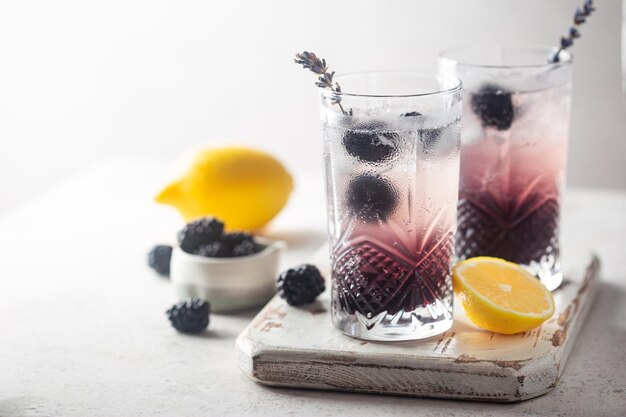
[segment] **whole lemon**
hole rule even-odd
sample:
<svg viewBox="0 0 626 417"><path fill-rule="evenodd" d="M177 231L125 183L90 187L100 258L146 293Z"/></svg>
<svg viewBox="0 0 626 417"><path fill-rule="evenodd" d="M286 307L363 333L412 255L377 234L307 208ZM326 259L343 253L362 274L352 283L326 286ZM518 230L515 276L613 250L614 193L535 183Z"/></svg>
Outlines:
<svg viewBox="0 0 626 417"><path fill-rule="evenodd" d="M155 198L157 202L170 205L176 208L187 221L200 217L209 216L216 216L225 223L228 229L253 230L261 228L276 216L285 205L293 189L293 181L290 174L280 162L270 155L261 151L242 147L226 147L201 150L195 153L183 169L182 176L165 187Z"/></svg>

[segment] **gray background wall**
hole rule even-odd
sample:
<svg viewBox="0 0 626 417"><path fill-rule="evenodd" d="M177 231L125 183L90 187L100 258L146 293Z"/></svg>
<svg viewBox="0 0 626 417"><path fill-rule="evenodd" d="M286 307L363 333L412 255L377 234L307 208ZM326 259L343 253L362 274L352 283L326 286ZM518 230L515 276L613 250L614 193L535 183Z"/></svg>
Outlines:
<svg viewBox="0 0 626 417"><path fill-rule="evenodd" d="M495 40L504 43L555 43L566 29L578 0L419 0L215 1L112 0L105 2L3 0L0 9L0 212L9 209L68 175L107 155L174 157L192 145L233 140L271 150L294 169L319 169L321 162L317 101L313 78L290 61L294 53L306 49L320 53L339 71L375 69L436 69L436 53L447 46ZM575 47L575 83L568 183L577 186L626 188L626 118L620 64L621 0L597 0L598 11L582 29L583 36Z"/></svg>

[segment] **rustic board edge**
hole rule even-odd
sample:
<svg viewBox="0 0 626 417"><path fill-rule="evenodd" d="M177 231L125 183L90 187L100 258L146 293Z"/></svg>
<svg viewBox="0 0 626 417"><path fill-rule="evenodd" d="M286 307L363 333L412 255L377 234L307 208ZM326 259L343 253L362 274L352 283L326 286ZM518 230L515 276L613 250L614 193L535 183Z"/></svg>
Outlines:
<svg viewBox="0 0 626 417"><path fill-rule="evenodd" d="M352 352L334 353L279 347L259 342L249 335L254 321L239 336L236 343L239 367L250 379L262 385L381 394L499 402L515 402L524 401L550 392L557 384L575 341L576 336L589 312L599 284L600 259L593 254L584 272L582 282L575 296L557 319L559 329L554 333L552 343L555 349L541 356L524 361L485 361L462 355L453 359L439 358L436 362L427 357L415 357L415 367L388 357L360 358ZM488 378L498 378L500 383L496 389L480 390L481 384L470 388L467 383L467 375L472 375L477 380ZM272 301L258 314L260 315L271 307ZM441 361L449 365L446 370L441 369Z"/></svg>

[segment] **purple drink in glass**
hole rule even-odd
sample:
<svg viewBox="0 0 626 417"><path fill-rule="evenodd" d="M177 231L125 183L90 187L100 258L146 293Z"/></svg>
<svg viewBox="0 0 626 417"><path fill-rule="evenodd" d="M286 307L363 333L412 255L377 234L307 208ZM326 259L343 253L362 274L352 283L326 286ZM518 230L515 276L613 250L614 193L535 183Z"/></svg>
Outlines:
<svg viewBox="0 0 626 417"><path fill-rule="evenodd" d="M440 60L440 68L443 72L457 76L464 82L464 96L460 186L456 254L461 259L479 256L493 256L521 264L531 271L550 289L558 287L562 280L559 241L559 219L562 187L564 183L567 146L569 132L571 85L571 61L568 53L563 53L560 63L548 63L552 48L532 47L493 47L455 49L444 52Z"/></svg>
<svg viewBox="0 0 626 417"><path fill-rule="evenodd" d="M426 76L412 73L383 72L356 74L337 77L343 90L342 95L322 89L322 122L325 150L330 251L332 271L332 316L334 325L349 336L374 340L409 340L427 337L446 331L452 323L452 288L450 268L453 257L458 189L460 133L460 83L454 77ZM352 113L343 114L333 102L341 99L342 108Z"/></svg>

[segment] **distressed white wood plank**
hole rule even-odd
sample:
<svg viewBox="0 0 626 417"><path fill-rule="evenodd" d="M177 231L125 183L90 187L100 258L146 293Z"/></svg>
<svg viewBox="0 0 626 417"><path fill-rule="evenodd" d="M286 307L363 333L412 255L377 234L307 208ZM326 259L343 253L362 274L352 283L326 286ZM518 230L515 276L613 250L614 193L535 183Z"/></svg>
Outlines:
<svg viewBox="0 0 626 417"><path fill-rule="evenodd" d="M540 327L525 333L511 336L494 334L477 328L468 321L461 308L456 308L454 325L450 330L439 336L419 341L387 343L357 340L346 336L331 326L329 314L329 291L325 292L317 303L301 308L290 307L278 297L272 299L238 338L239 363L242 370L255 381L270 385L445 398L509 402L526 400L546 393L556 386L584 319L592 304L597 287L600 262L596 256L576 257L577 262L566 268L566 280L563 286L555 292L556 314Z"/></svg>

